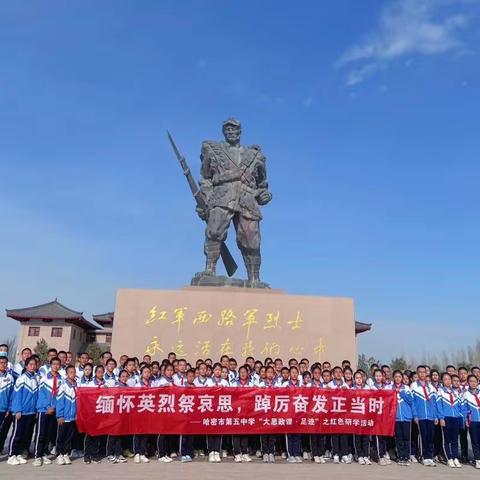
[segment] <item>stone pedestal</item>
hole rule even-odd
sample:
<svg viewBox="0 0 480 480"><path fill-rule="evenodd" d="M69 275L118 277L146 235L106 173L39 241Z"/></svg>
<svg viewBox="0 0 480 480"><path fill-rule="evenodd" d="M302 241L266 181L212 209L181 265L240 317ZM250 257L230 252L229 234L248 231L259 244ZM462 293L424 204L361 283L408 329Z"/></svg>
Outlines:
<svg viewBox="0 0 480 480"><path fill-rule="evenodd" d="M162 360L171 351L193 363L198 358L211 358L216 362L223 353L235 357L239 364L249 355L263 360L267 357L280 357L286 362L290 358L309 358L311 362L329 360L334 365L345 359L356 360L354 304L351 298L290 295L280 290L190 286L179 290L154 290L120 289L117 293L112 342L112 352L116 359L122 354L141 357L145 354L150 354L154 360Z"/></svg>

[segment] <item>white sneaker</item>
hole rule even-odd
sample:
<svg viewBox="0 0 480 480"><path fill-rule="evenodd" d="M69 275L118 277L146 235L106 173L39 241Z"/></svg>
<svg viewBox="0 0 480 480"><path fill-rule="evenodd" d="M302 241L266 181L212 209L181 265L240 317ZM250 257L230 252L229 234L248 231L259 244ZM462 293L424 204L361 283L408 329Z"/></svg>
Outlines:
<svg viewBox="0 0 480 480"><path fill-rule="evenodd" d="M243 460L242 455L238 454L234 456L234 462L239 463L243 462Z"/></svg>
<svg viewBox="0 0 480 480"><path fill-rule="evenodd" d="M164 456L160 458L159 457L158 461L164 463L169 463L173 462L173 459L167 456Z"/></svg>
<svg viewBox="0 0 480 480"><path fill-rule="evenodd" d="M333 463L335 464L339 464L340 462L339 456L338 455L334 455L333 458Z"/></svg>
<svg viewBox="0 0 480 480"><path fill-rule="evenodd" d="M43 461L43 465L48 465L52 464L52 462L47 456L43 456L42 461Z"/></svg>
<svg viewBox="0 0 480 480"><path fill-rule="evenodd" d="M390 460L390 456L388 451L387 451L384 456L387 460Z"/></svg>
<svg viewBox="0 0 480 480"><path fill-rule="evenodd" d="M265 463L269 463L269 456L268 454L264 454L263 457L263 462Z"/></svg>
<svg viewBox="0 0 480 480"><path fill-rule="evenodd" d="M216 463L221 463L222 460L219 452L214 452L214 458Z"/></svg>
<svg viewBox="0 0 480 480"><path fill-rule="evenodd" d="M17 457L16 457L20 465L21 464L26 464L27 462L27 460L21 455L17 455Z"/></svg>
<svg viewBox="0 0 480 480"><path fill-rule="evenodd" d="M423 465L426 466L430 466L429 460L428 459L424 459L422 462Z"/></svg>
<svg viewBox="0 0 480 480"><path fill-rule="evenodd" d="M37 467L39 467L43 465L43 463L42 458L35 458L33 462L32 461L32 466Z"/></svg>
<svg viewBox="0 0 480 480"><path fill-rule="evenodd" d="M272 453L268 455L269 459L269 463L275 463L275 458L274 453L273 455Z"/></svg>
<svg viewBox="0 0 480 480"><path fill-rule="evenodd" d="M456 468L462 468L462 465L458 459L454 459L454 464Z"/></svg>
<svg viewBox="0 0 480 480"><path fill-rule="evenodd" d="M65 465L65 461L63 455L61 455L61 454L57 456L56 460L56 464L59 465Z"/></svg>
<svg viewBox="0 0 480 480"><path fill-rule="evenodd" d="M287 463L296 463L296 461L295 457L291 456L290 455L287 459Z"/></svg>
<svg viewBox="0 0 480 480"><path fill-rule="evenodd" d="M222 450L222 458L227 458L228 456L228 454L226 450Z"/></svg>
<svg viewBox="0 0 480 480"><path fill-rule="evenodd" d="M318 464L322 463L320 461L320 457L318 456L314 456L313 460L315 460L313 461Z"/></svg>
<svg viewBox="0 0 480 480"><path fill-rule="evenodd" d="M380 457L378 464L381 466L386 466L388 464L386 458L382 457L381 459Z"/></svg>
<svg viewBox="0 0 480 480"><path fill-rule="evenodd" d="M70 457L67 455L63 455L64 463L66 465L71 465L72 463Z"/></svg>
<svg viewBox="0 0 480 480"><path fill-rule="evenodd" d="M321 464L325 464L326 463L326 459L323 457L325 456L321 456L319 457L320 461Z"/></svg>
<svg viewBox="0 0 480 480"><path fill-rule="evenodd" d="M480 469L480 460L476 460L475 463L475 467L476 469Z"/></svg>
<svg viewBox="0 0 480 480"><path fill-rule="evenodd" d="M301 457L299 456L297 456L295 457L296 463L303 463L303 461Z"/></svg>
<svg viewBox="0 0 480 480"><path fill-rule="evenodd" d="M252 460L252 458L248 455L250 454L243 454L242 457L242 461L247 462L251 462Z"/></svg>
<svg viewBox="0 0 480 480"><path fill-rule="evenodd" d="M435 467L438 465L432 460L434 459L430 459L429 462L430 462L430 466Z"/></svg>
<svg viewBox="0 0 480 480"><path fill-rule="evenodd" d="M365 465L365 461L364 457L359 457L358 460L358 464L361 465Z"/></svg>
<svg viewBox="0 0 480 480"><path fill-rule="evenodd" d="M140 464L139 463L141 462L140 458L140 454L136 454L134 457L134 463Z"/></svg>
<svg viewBox="0 0 480 480"><path fill-rule="evenodd" d="M309 458L309 452L305 452L307 451L303 452L303 458L304 460L308 460Z"/></svg>
<svg viewBox="0 0 480 480"><path fill-rule="evenodd" d="M418 461L415 455L410 455L410 461L413 463L418 463Z"/></svg>
<svg viewBox="0 0 480 480"><path fill-rule="evenodd" d="M20 463L17 459L16 456L13 455L8 458L7 463L9 465L20 465Z"/></svg>
<svg viewBox="0 0 480 480"><path fill-rule="evenodd" d="M262 454L260 450L257 450L256 453L256 457L258 458L262 458Z"/></svg>
<svg viewBox="0 0 480 480"><path fill-rule="evenodd" d="M287 454L284 452L281 453L281 458L284 459L288 458L287 457Z"/></svg>
<svg viewBox="0 0 480 480"><path fill-rule="evenodd" d="M447 462L448 467L453 468L455 468L455 464L453 460L454 459L449 459Z"/></svg>
<svg viewBox="0 0 480 480"><path fill-rule="evenodd" d="M208 460L210 463L214 463L215 461L215 457L214 452L210 452L209 455Z"/></svg>
<svg viewBox="0 0 480 480"><path fill-rule="evenodd" d="M53 447L50 452L51 455L55 456L56 454L56 446L53 446Z"/></svg>
<svg viewBox="0 0 480 480"><path fill-rule="evenodd" d="M365 465L372 465L371 461L369 457L364 457Z"/></svg>
<svg viewBox="0 0 480 480"><path fill-rule="evenodd" d="M176 452L172 452L170 456L170 458L175 459L173 458L177 458L177 454Z"/></svg>
<svg viewBox="0 0 480 480"><path fill-rule="evenodd" d="M145 455L141 455L140 457L140 461L143 463L149 463L150 461Z"/></svg>

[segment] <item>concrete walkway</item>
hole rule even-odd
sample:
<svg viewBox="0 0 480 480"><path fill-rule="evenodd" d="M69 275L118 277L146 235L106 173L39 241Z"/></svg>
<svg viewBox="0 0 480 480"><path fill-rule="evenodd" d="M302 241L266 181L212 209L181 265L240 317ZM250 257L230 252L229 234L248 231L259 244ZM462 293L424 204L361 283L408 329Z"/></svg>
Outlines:
<svg viewBox="0 0 480 480"><path fill-rule="evenodd" d="M289 464L279 460L274 464L265 464L257 459L248 464L236 464L230 459L226 459L220 464L210 464L203 458L188 464L182 464L177 461L167 465L152 459L149 464L136 464L130 459L128 463L111 465L106 463L85 465L82 459L74 460L71 466L59 466L54 464L42 467L33 467L30 460L28 464L19 466L7 466L5 456L0 462L0 480L48 480L52 479L73 480L94 480L98 479L111 480L139 480L165 478L169 480L189 480L220 479L231 480L240 479L269 480L289 477L298 480L322 478L340 480L346 479L363 480L372 480L449 479L480 479L480 471L466 465L461 469L451 469L443 465L435 467L424 467L418 464L407 467L401 467L395 464L383 467L377 465L361 466L357 464L345 465L335 465L331 463L320 465L311 463Z"/></svg>

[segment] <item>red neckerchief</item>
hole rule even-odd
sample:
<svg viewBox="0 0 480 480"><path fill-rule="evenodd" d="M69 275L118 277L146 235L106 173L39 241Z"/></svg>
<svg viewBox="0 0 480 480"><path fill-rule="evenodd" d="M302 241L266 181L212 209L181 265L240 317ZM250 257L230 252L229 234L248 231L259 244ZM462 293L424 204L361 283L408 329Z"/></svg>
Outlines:
<svg viewBox="0 0 480 480"><path fill-rule="evenodd" d="M239 381L240 386L243 386L241 387L248 385L249 380L247 379L246 381L242 381L240 378Z"/></svg>
<svg viewBox="0 0 480 480"><path fill-rule="evenodd" d="M52 396L55 397L56 397L57 392L58 388L58 373L55 375L53 375L53 379Z"/></svg>
<svg viewBox="0 0 480 480"><path fill-rule="evenodd" d="M452 389L450 387L450 390L447 389L447 393L449 393L449 397L451 406L453 406L454 402L454 398Z"/></svg>
<svg viewBox="0 0 480 480"><path fill-rule="evenodd" d="M397 393L400 393L402 389L403 385L403 383L400 383L397 387L396 383L395 385Z"/></svg>
<svg viewBox="0 0 480 480"><path fill-rule="evenodd" d="M479 395L476 391L475 393L472 393L472 395L475 399L478 407L480 408L480 400Z"/></svg>
<svg viewBox="0 0 480 480"><path fill-rule="evenodd" d="M429 401L429 397L427 388L426 387L426 382L424 386L420 381L418 381L423 390L425 397L426 401Z"/></svg>

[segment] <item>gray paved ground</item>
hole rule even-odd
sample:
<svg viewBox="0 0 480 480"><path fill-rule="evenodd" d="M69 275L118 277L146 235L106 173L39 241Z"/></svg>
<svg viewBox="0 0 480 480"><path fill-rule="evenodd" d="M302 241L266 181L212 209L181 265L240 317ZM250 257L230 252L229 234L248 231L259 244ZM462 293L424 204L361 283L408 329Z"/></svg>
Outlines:
<svg viewBox="0 0 480 480"><path fill-rule="evenodd" d="M182 464L177 461L165 465L153 460L148 464L134 464L131 459L127 464L110 465L105 463L85 465L81 459L73 461L72 466L63 466L53 465L34 468L31 463L20 466L8 466L3 457L0 463L0 480L47 480L51 479L74 480L94 480L98 479L109 480L139 480L165 478L169 480L192 480L214 479L233 480L237 479L252 480L268 480L290 478L297 480L325 478L339 480L366 480L455 479L480 479L480 471L466 465L461 469L451 469L442 465L435 468L413 465L409 467L400 467L394 464L382 468L375 464L371 466L361 466L357 464L343 465L305 463L301 464L286 464L284 460L273 464L265 464L256 460L249 464L236 464L230 459L225 460L220 464L210 464L203 458L188 464Z"/></svg>

